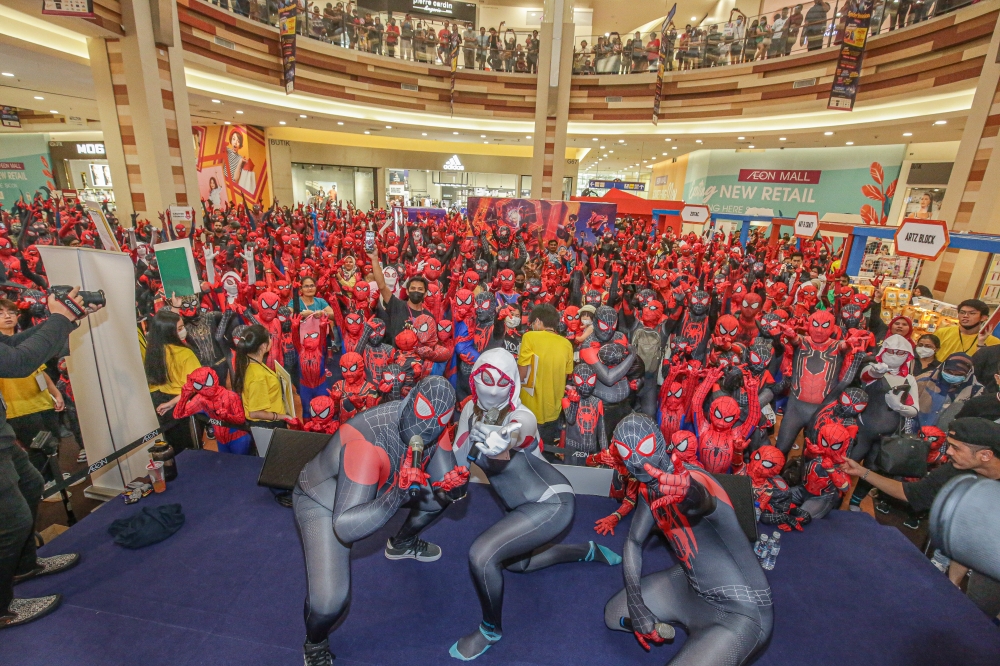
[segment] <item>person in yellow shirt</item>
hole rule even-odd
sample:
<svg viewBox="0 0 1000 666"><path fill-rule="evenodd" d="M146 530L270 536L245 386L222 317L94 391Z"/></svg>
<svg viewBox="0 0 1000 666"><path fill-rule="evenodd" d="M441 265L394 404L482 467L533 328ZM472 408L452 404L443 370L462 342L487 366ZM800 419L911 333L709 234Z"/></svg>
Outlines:
<svg viewBox="0 0 1000 666"><path fill-rule="evenodd" d="M536 417L538 424L538 435L544 445L559 445L558 418L561 412L567 377L572 374L574 366L573 346L566 338L556 333L555 329L559 321L559 314L551 304L540 304L533 308L529 316L529 331L522 337L518 360L519 371L522 382L521 401Z"/></svg>
<svg viewBox="0 0 1000 666"><path fill-rule="evenodd" d="M270 349L271 339L267 330L262 325L253 325L245 329L236 342L236 366L233 381L233 390L242 397L246 418L256 427L275 428L285 428L287 422L294 422L297 418L285 413L280 382L276 373L267 366L265 360Z"/></svg>
<svg viewBox="0 0 1000 666"><path fill-rule="evenodd" d="M27 449L29 460L43 475L46 482L54 481L51 471L45 466L46 456L42 451L28 448L39 432L47 430L58 438L59 426L57 413L65 408L64 399L52 380L45 371L46 366L42 365L38 370L25 378L0 378L0 393L7 405L7 421L11 426L18 441ZM6 299L0 299L0 333L6 336L14 335L18 319L18 309L16 304Z"/></svg>
<svg viewBox="0 0 1000 666"><path fill-rule="evenodd" d="M189 374L201 366L194 352L184 344L187 334L182 317L171 311L162 308L151 320L147 334L147 344L144 365L150 392L161 426L173 420L173 410L180 398L180 394ZM182 450L196 447L186 420L164 431L164 438L178 453Z"/></svg>
<svg viewBox="0 0 1000 666"><path fill-rule="evenodd" d="M940 346L936 354L937 361L943 362L954 353L961 352L972 356L979 349L1000 344L1000 340L992 335L986 330L984 325L989 316L989 308L986 303L978 299L967 299L959 304L957 309L959 322L957 326L940 327L934 334L940 339Z"/></svg>

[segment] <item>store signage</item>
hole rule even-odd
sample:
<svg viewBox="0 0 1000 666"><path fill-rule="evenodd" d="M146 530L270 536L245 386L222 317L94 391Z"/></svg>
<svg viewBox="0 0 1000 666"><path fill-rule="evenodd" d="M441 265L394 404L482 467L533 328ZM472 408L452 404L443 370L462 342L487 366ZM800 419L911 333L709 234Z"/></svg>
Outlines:
<svg viewBox="0 0 1000 666"><path fill-rule="evenodd" d="M401 196L405 195L405 185L401 184L394 184L390 183L388 187L388 191L390 196Z"/></svg>
<svg viewBox="0 0 1000 666"><path fill-rule="evenodd" d="M711 213L709 207L704 205L700 205L686 204L681 211L681 220L686 223L704 224L710 221L711 217Z"/></svg>
<svg viewBox="0 0 1000 666"><path fill-rule="evenodd" d="M928 220L912 218L905 218L895 233L895 251L897 255L928 260L936 260L947 247L950 239L947 223L940 220Z"/></svg>
<svg viewBox="0 0 1000 666"><path fill-rule="evenodd" d="M800 184L819 184L822 171L818 170L788 170L766 169L740 169L738 178L739 182L781 183Z"/></svg>
<svg viewBox="0 0 1000 666"><path fill-rule="evenodd" d="M0 162L0 171L25 171L25 166L23 162Z"/></svg>
<svg viewBox="0 0 1000 666"><path fill-rule="evenodd" d="M614 180L590 180L588 186L595 189L615 189L629 191L645 191L646 187L646 182L633 182Z"/></svg>
<svg viewBox="0 0 1000 666"><path fill-rule="evenodd" d="M670 177L666 175L656 176L654 183L655 186L659 186L666 185Z"/></svg>
<svg viewBox="0 0 1000 666"><path fill-rule="evenodd" d="M464 165L462 164L457 155L453 155L452 157L447 160L443 166L443 170L460 171L464 171L465 169Z"/></svg>
<svg viewBox="0 0 1000 666"><path fill-rule="evenodd" d="M874 4L874 0L857 0L845 5L846 19L843 25L843 39L828 102L828 109L852 111L858 90L868 33Z"/></svg>
<svg viewBox="0 0 1000 666"><path fill-rule="evenodd" d="M0 106L0 123L3 127L20 128L21 125L17 109L16 107L4 106Z"/></svg>
<svg viewBox="0 0 1000 666"><path fill-rule="evenodd" d="M819 215L815 212L799 212L795 218L794 229L794 233L795 237L800 238L812 239L819 230Z"/></svg>
<svg viewBox="0 0 1000 666"><path fill-rule="evenodd" d="M169 208L170 220L172 224L182 224L189 225L193 224L195 218L193 207L187 206L172 205L167 208Z"/></svg>
<svg viewBox="0 0 1000 666"><path fill-rule="evenodd" d="M93 0L43 0L42 13L44 15L71 16L85 18L94 18Z"/></svg>
<svg viewBox="0 0 1000 666"><path fill-rule="evenodd" d="M79 155L96 155L105 156L105 147L103 143L76 143L76 153Z"/></svg>

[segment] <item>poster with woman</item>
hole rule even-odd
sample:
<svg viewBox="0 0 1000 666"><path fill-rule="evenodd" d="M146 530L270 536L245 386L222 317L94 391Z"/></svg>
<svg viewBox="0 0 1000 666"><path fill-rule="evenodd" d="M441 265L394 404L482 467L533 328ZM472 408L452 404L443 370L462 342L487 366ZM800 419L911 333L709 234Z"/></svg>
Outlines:
<svg viewBox="0 0 1000 666"><path fill-rule="evenodd" d="M223 125L219 126L197 126L193 128L197 155L197 165L200 196L215 207L221 207L227 202L235 204L259 204L266 208L270 206L272 199L267 172L267 157L264 132L261 128L243 125Z"/></svg>

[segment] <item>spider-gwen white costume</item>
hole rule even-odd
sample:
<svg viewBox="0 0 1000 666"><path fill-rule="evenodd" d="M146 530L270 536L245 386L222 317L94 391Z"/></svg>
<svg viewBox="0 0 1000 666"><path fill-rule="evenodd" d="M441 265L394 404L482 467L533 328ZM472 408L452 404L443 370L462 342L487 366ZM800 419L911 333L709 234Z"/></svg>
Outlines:
<svg viewBox="0 0 1000 666"><path fill-rule="evenodd" d="M648 641L661 642L672 633L657 624L682 624L689 635L682 648L669 663L673 666L737 666L747 663L767 642L773 625L773 609L769 584L736 517L730 498L715 479L698 466L669 457L662 434L654 421L642 414L629 414L616 428L611 446L640 484L640 500L634 514L623 554L625 589L616 594L605 606L605 624L613 630L634 632L642 646L648 648ZM667 537L679 563L671 568L642 577L642 549L655 523Z"/></svg>
<svg viewBox="0 0 1000 666"><path fill-rule="evenodd" d="M411 507L410 515L392 542L396 544L413 538L442 512L448 503L437 499L427 480L448 490L443 480L457 477L452 450L437 446L437 439L451 419L455 402L454 388L442 377L430 377L417 384L404 399L380 405L358 415L343 424L323 450L302 469L294 494L294 511L304 550L307 572L308 595L304 606L307 637L305 648L306 664L331 664L327 634L347 609L350 593L350 555L352 544L378 531L404 504ZM408 444L417 435L424 441L424 472L411 466ZM420 486L412 500L410 488L415 484Z"/></svg>
<svg viewBox="0 0 1000 666"><path fill-rule="evenodd" d="M481 353L470 374L470 386L473 398L465 406L458 422L454 453L459 465L474 461L483 471L508 512L502 519L476 538L469 552L470 571L482 607L483 621L474 632L458 640L450 649L451 656L464 661L476 658L501 639L502 633L503 569L526 574L561 562L594 561L616 564L621 560L615 553L593 542L571 545L550 543L571 524L574 513L575 496L569 481L539 454L536 417L521 404L518 368L514 357L504 349L492 349Z"/></svg>

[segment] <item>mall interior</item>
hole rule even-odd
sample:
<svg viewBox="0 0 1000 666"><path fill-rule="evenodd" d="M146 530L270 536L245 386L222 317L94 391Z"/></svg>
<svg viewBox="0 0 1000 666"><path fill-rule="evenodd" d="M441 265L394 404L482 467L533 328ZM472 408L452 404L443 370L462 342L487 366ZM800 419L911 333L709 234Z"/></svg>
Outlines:
<svg viewBox="0 0 1000 666"><path fill-rule="evenodd" d="M0 377L25 364L18 338L73 311L42 293L58 282L104 291L106 305L81 323L29 381L55 408L58 430L9 405L24 385L0 378L3 407L14 430L0 425L0 664L448 664L453 658L490 664L1000 664L1000 0L0 0ZM746 479L752 456L772 448L793 476L770 477L796 497L777 522L755 476L745 512L755 532L733 557L735 570L717 562L726 527L747 529L734 483L718 483L695 462L689 475L669 433L693 431L704 453L716 426L689 401L703 387L750 415L747 387L773 382L758 406L764 420L735 439L731 476ZM425 419L419 403L443 375L456 418L432 455L446 451L468 484L468 501L444 500L436 481L423 497L455 505L440 518L395 483L420 471L409 438L374 443L385 422ZM490 413L476 372L498 372L511 388L510 414L529 409L532 435L504 426L459 460L459 442ZM574 344L554 413L541 416L545 357L527 343L556 331ZM686 503L660 508L669 483L628 466L645 454L622 431L649 423ZM375 528L355 540L341 535L349 491L323 498L323 484L374 485L364 507L392 505ZM418 355L415 383L401 392L369 372L356 388L344 358ZM839 458L816 421L842 391L868 390L858 414L829 417L854 445L875 441L869 455ZM219 411L225 397L207 398L201 412L162 411L205 385L205 374L172 375L182 349L238 406L245 431ZM585 315L596 327L606 314L625 351L647 362L637 382L595 351L610 345L596 328L574 334ZM586 465L569 464L572 433L598 437L581 422L597 367L601 435ZM269 372L278 407L253 411L243 383L254 363ZM562 528L525 550L503 550L541 528L530 509L570 508ZM669 361L700 328L698 293L713 301L696 370ZM918 474L893 474L882 453L908 445L932 447ZM765 377L751 373L763 312L779 312ZM415 353L396 334L418 329L422 285L441 340L419 342ZM297 336L320 319L319 387L306 390L310 348ZM494 307L489 331L451 307L466 287L477 307ZM951 507L929 504L952 476L979 483ZM618 204L602 227L547 213ZM668 536L647 543L645 568L686 574L640 582L643 552L639 524ZM802 496L822 482L831 507L802 521ZM109 525L131 519L134 540L165 530L145 549L108 535ZM333 402L343 430L323 430L312 395ZM746 343L716 347L728 321L750 322ZM351 313L360 313L367 337L376 316L386 343L359 343ZM26 454L46 484L40 504L16 456ZM978 567L958 554L975 536L991 544ZM686 392L682 418L668 430L670 389ZM478 359L506 348L521 377ZM201 359L195 319L211 321L205 342L222 361ZM762 569L733 582L743 551L756 553ZM30 509L31 545L4 524ZM501 463L481 452L501 432L511 449ZM809 336L828 316L836 329L833 348ZM263 361L249 347L254 329L271 332ZM854 293L864 313L856 330L842 310ZM534 462L512 482L510 472L534 442ZM651 368L640 342L642 330L657 332ZM328 450L307 446L285 434L326 436ZM542 463L563 481L532 489ZM973 517L947 519L961 502L980 503ZM616 535L592 520L608 514L624 520ZM495 580L509 607L501 635ZM727 515L691 509L693 493ZM40 434L54 430L57 447L41 454ZM425 345L442 343L451 355L428 359ZM155 343L157 326L188 328ZM166 460L167 493L151 492ZM328 454L329 480L309 477ZM558 326L549 326L539 303L554 305ZM739 294L760 293L755 317ZM148 343L167 371L150 370ZM885 361L909 353L902 372Z"/></svg>

